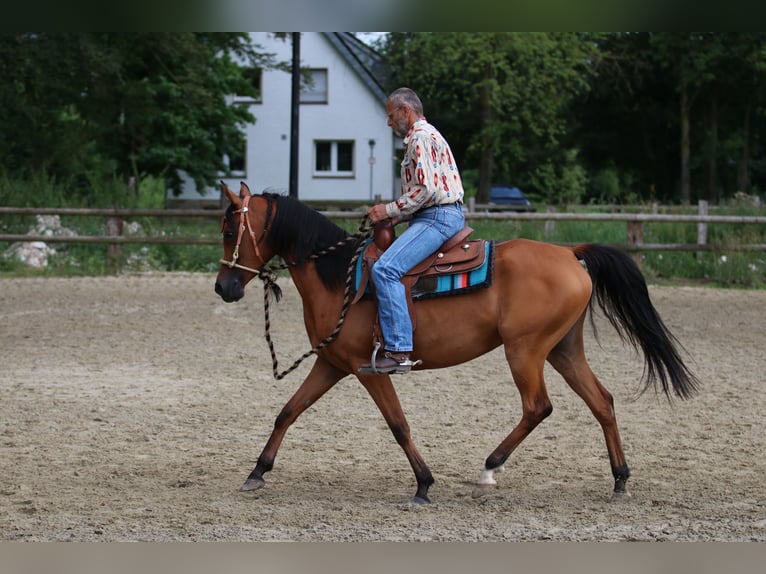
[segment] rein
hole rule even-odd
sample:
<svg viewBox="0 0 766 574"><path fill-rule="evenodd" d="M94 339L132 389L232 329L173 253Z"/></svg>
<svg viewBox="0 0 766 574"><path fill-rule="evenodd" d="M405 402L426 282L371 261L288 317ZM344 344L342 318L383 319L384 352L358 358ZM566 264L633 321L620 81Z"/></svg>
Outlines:
<svg viewBox="0 0 766 574"><path fill-rule="evenodd" d="M359 240L358 245L351 259L347 272L345 284L343 304L338 322L332 332L315 346L303 354L286 370L279 372L279 365L270 333L270 294L273 294L278 301L281 295L281 290L277 284L277 271L296 266L301 262L286 262L266 268L255 269L237 263L239 248L246 229L253 243L256 257L262 260L258 245L265 237L270 223L273 200L269 197L265 225L260 237L256 239L248 216L250 196L245 196L241 210L234 212L240 214L239 229L236 243L231 262L221 258L220 263L232 268L243 270L254 274L264 282L264 317L265 337L271 354L273 375L276 380L280 380L299 366L305 359L330 345L338 336L345 321L346 314L352 302L351 291L355 265L366 245L364 240L372 236L373 228L367 215L363 217L357 232L320 251L306 257L305 261L316 260L337 250L344 245Z"/></svg>

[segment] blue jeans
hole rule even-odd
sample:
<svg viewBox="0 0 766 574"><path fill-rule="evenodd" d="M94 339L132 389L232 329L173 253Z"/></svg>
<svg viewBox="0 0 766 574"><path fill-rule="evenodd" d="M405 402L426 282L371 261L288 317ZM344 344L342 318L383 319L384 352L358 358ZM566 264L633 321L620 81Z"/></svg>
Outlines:
<svg viewBox="0 0 766 574"><path fill-rule="evenodd" d="M406 229L381 256L373 266L371 276L378 297L380 325L386 349L395 352L409 352L413 350L413 336L404 287L400 281L406 272L435 252L450 238L464 227L465 221L461 206L457 204L451 204L426 208L416 213Z"/></svg>

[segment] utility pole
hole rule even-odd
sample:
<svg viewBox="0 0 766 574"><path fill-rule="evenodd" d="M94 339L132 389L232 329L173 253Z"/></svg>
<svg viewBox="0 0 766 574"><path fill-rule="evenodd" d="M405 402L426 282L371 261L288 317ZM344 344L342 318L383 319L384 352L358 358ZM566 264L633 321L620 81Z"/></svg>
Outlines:
<svg viewBox="0 0 766 574"><path fill-rule="evenodd" d="M370 153L368 161L370 166L370 186L369 199L372 200L374 199L373 178L373 168L376 161L374 154L374 148L376 143L376 139L369 139L368 144L370 148Z"/></svg>
<svg viewBox="0 0 766 574"><path fill-rule="evenodd" d="M296 199L298 198L298 174L299 142L299 116L300 94L300 32L292 32L292 88L291 92L290 153L289 196Z"/></svg>

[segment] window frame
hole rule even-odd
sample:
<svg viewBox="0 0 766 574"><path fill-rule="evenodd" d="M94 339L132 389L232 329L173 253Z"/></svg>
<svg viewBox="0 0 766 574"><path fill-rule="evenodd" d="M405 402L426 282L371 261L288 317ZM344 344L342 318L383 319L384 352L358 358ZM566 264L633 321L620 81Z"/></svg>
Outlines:
<svg viewBox="0 0 766 574"><path fill-rule="evenodd" d="M307 91L310 87L313 91L313 87L302 76L301 81L299 99L299 103L302 105L327 105L329 102L329 69L325 67L323 68L309 68L307 71L311 76L312 81L316 72L324 72L324 91L319 94L323 99L312 99L306 100L305 97L314 93Z"/></svg>
<svg viewBox="0 0 766 574"><path fill-rule="evenodd" d="M258 73L257 87L258 94L255 98L251 96L234 95L232 99L232 103L237 104L263 104L263 84L264 72L263 68L257 67L248 67L247 71Z"/></svg>
<svg viewBox="0 0 766 574"><path fill-rule="evenodd" d="M352 179L356 177L357 164L356 159L356 140L352 139L331 139L321 138L313 140L312 152L313 150L312 173L312 178L343 178ZM338 170L339 144L351 144L350 152L351 170ZM319 157L319 146L322 144L330 144L330 170L319 170L317 164Z"/></svg>

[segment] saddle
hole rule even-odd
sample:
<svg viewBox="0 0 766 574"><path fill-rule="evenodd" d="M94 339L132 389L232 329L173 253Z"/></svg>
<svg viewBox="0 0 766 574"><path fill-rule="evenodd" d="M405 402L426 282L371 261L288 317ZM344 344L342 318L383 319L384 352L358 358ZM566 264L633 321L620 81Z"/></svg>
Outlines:
<svg viewBox="0 0 766 574"><path fill-rule="evenodd" d="M446 242L436 251L410 270L401 280L405 288L409 313L415 328L415 319L413 307L413 291L421 281L432 281L443 275L449 275L474 271L484 265L487 255L486 240L467 240L474 230L470 227L466 226ZM364 250L362 257L361 275L358 288L352 303L356 303L371 285L370 276L372 266L388 247L393 243L395 236L393 226L389 220L375 225L373 239Z"/></svg>

